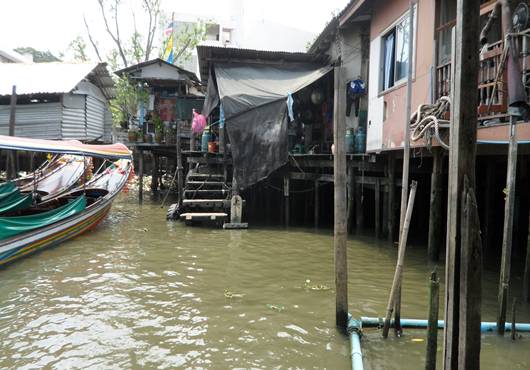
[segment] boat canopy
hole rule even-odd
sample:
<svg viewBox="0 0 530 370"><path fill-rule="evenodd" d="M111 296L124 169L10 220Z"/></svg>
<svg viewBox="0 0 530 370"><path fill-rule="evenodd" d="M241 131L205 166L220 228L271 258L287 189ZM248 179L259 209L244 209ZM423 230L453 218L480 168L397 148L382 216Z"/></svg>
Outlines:
<svg viewBox="0 0 530 370"><path fill-rule="evenodd" d="M76 140L68 140L64 141L52 140L34 139L19 137L6 136L0 135L0 149L27 151L64 154L80 155L113 159L126 158L132 158L131 151L123 144L119 143L107 145L100 145L84 144Z"/></svg>
<svg viewBox="0 0 530 370"><path fill-rule="evenodd" d="M32 215L9 217L0 217L0 240L3 240L13 236L43 227L65 219L71 216L81 212L86 208L86 199L84 195L56 209Z"/></svg>

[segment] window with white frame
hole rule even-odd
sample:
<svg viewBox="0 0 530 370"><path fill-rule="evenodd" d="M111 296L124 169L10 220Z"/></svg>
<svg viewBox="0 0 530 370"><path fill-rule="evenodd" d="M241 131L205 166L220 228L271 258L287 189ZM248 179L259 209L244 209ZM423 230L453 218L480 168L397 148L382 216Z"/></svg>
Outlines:
<svg viewBox="0 0 530 370"><path fill-rule="evenodd" d="M409 16L407 14L390 29L382 38L382 83L381 90L383 91L392 87L407 77L409 58L408 59L409 39Z"/></svg>

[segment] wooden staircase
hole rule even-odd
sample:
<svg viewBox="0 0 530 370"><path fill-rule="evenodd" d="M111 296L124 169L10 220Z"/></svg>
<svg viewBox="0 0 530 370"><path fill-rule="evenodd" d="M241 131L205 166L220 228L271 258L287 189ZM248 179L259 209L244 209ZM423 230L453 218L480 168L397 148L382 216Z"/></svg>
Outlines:
<svg viewBox="0 0 530 370"><path fill-rule="evenodd" d="M200 173L195 170L191 170L188 174L185 182L181 207L177 202L169 207L167 218L172 220L179 219L188 225L199 224L213 224L217 226L222 226L225 222L229 222L230 205L230 201L232 193L231 183L226 182L223 175L218 173Z"/></svg>

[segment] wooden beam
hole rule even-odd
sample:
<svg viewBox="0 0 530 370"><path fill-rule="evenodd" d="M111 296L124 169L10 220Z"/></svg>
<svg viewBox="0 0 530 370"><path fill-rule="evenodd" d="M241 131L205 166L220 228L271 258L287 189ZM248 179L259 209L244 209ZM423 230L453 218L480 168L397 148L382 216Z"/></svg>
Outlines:
<svg viewBox="0 0 530 370"><path fill-rule="evenodd" d="M439 299L439 281L436 270L433 270L429 283L429 290L430 294L427 336L426 363L425 370L436 370L436 361L438 333Z"/></svg>
<svg viewBox="0 0 530 370"><path fill-rule="evenodd" d="M442 199L442 181L443 153L441 148L433 148L433 163L431 179L430 205L429 216L428 247L428 257L430 261L435 262L439 261L439 254L442 247L443 236Z"/></svg>
<svg viewBox="0 0 530 370"><path fill-rule="evenodd" d="M502 257L499 281L498 302L497 328L499 335L504 335L505 329L507 302L510 282L511 264L511 259L513 243L513 226L515 198L516 184L517 154L516 123L517 117L512 115L510 118L510 139L507 168L506 189L507 191L505 203L503 231Z"/></svg>
<svg viewBox="0 0 530 370"><path fill-rule="evenodd" d="M346 119L345 115L346 101L346 85L343 81L344 68L340 65L334 67L334 113L333 111L334 122L333 139L335 148L334 163L334 230L335 272L336 310L336 324L339 329L346 333L348 321L347 258L347 211L346 207L347 203L346 184L346 152L344 135L346 130Z"/></svg>
<svg viewBox="0 0 530 370"><path fill-rule="evenodd" d="M476 342L480 343L480 313L477 320L475 308L480 305L480 297L468 295L473 286L477 291L481 291L481 282L473 279L474 275L466 274L462 275L462 271L468 271L474 266L470 266L471 258L462 261L461 252L470 257L475 253L481 254L473 238L463 239L461 233L462 205L467 198L463 197L465 177L471 190L475 188L475 170L478 97L476 93L478 86L479 48L478 44L480 28L479 14L480 0L457 0L457 23L454 35L453 78L452 116L450 141L449 170L446 264L445 320L444 337L444 369L479 368L480 352L476 352ZM471 350L463 359L459 359L459 347ZM460 327L466 328L465 333L460 331ZM480 265L474 267L481 269Z"/></svg>

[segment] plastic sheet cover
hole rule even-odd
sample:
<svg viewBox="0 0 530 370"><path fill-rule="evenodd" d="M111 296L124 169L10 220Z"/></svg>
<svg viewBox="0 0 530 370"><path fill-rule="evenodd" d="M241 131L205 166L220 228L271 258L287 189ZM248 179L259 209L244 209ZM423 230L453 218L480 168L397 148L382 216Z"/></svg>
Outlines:
<svg viewBox="0 0 530 370"><path fill-rule="evenodd" d="M223 106L226 119L226 128L230 139L236 180L240 188L245 188L254 184L267 177L271 173L285 164L288 160L287 113L287 97L290 93L294 93L316 81L333 69L329 66L321 68L305 65L285 65L277 66L261 65L215 64L215 72L219 96Z"/></svg>

